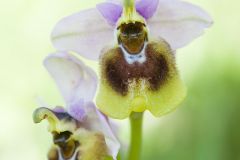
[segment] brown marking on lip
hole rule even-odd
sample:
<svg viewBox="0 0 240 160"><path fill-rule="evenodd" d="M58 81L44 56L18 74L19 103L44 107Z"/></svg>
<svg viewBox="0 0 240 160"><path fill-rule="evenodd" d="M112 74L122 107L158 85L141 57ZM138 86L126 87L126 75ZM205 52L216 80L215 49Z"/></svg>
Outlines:
<svg viewBox="0 0 240 160"><path fill-rule="evenodd" d="M170 69L171 68L175 68L175 64L171 64L174 62L172 53L169 46L166 42L160 41L162 42L152 42L147 45L146 50L146 60L144 63L140 63L136 62L132 64L128 64L123 55L122 50L118 47L107 51L105 55L103 55L101 63L102 67L102 74L111 87L117 92L124 96L128 94L129 86L130 81L134 80L138 81L142 79L146 79L149 85L148 89L152 91L156 91L160 89L160 88L167 80L172 75Z"/></svg>

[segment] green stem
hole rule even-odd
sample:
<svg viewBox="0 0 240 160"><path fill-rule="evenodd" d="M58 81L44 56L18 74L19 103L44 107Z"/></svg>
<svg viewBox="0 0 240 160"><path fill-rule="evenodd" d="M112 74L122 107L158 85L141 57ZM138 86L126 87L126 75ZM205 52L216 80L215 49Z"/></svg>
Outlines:
<svg viewBox="0 0 240 160"><path fill-rule="evenodd" d="M131 7L131 8L134 7L135 1L136 0L124 0L124 7L128 7L126 8Z"/></svg>
<svg viewBox="0 0 240 160"><path fill-rule="evenodd" d="M124 8L123 12L126 17L132 17L130 16L134 13L135 7L135 0L124 0Z"/></svg>
<svg viewBox="0 0 240 160"><path fill-rule="evenodd" d="M141 147L142 141L142 127L143 113L132 113L130 117L131 129L131 139L129 151L128 160L140 160Z"/></svg>

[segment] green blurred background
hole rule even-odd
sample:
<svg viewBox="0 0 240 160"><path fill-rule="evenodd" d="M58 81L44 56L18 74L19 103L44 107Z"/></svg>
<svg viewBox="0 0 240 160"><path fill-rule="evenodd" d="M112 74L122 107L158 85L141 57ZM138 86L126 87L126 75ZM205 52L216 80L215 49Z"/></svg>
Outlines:
<svg viewBox="0 0 240 160"><path fill-rule="evenodd" d="M188 95L185 101L177 111L161 118L154 118L148 112L145 117L144 133L143 160L240 160L240 38L240 1L236 0L188 0L201 6L210 13L214 20L214 24L212 28L207 30L206 34L189 45L182 49L178 50L177 57L177 63L183 79L188 87ZM63 100L59 94L54 83L42 65L42 61L48 54L54 51L49 38L50 32L57 21L63 17L80 10L84 8L93 7L99 0L14 0L5 1L0 0L0 49L1 53L0 64L0 127L0 160L41 160L46 159L46 155L51 143L51 137L47 130L47 122L35 126L32 121L32 112L38 105L37 100L42 99L52 105L63 104ZM123 141L122 148L126 151L128 132L128 120L115 122L120 125L119 129L120 137ZM86 62L96 68L96 64L90 61Z"/></svg>

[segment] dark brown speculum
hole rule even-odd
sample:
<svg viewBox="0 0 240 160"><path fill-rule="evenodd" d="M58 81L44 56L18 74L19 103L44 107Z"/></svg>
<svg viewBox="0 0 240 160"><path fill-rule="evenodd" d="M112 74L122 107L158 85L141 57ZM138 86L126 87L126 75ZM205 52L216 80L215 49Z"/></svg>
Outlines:
<svg viewBox="0 0 240 160"><path fill-rule="evenodd" d="M152 91L156 91L172 76L170 68L174 68L173 59L172 61L173 56L170 50L168 45L162 42L160 43L156 42L150 42L146 47L145 51L146 61L142 63L134 62L133 64L129 64L124 58L122 49L118 47L113 49L109 50L102 59L102 66L104 66L102 72L103 76L106 77L106 81L112 88L114 90L122 95L127 95L129 88L129 84L132 80L139 81L143 79L147 81L148 85L148 89ZM160 49L162 47L166 47L164 50Z"/></svg>
<svg viewBox="0 0 240 160"><path fill-rule="evenodd" d="M144 45L144 43L147 39L147 35L145 27L146 27L145 24L144 24L140 22L134 22L130 23L124 23L119 26L118 29L120 32L118 39L119 44L121 44L129 54L138 54L143 49Z"/></svg>

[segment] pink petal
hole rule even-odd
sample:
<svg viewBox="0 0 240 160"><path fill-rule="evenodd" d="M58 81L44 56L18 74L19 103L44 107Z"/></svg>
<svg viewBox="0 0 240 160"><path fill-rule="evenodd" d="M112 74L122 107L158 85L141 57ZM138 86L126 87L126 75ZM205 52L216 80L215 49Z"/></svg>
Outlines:
<svg viewBox="0 0 240 160"><path fill-rule="evenodd" d="M96 8L97 8L102 15L111 25L115 25L115 24L118 20L122 13L122 6L114 3L108 2L103 3L97 4Z"/></svg>
<svg viewBox="0 0 240 160"><path fill-rule="evenodd" d="M211 26L212 20L210 16L203 10L201 8L186 2L184 2L177 0L159 0L158 8L156 13L153 17L148 20L148 26L150 31L150 35L154 38L160 37L165 39L171 46L174 50L183 46L189 43L194 39L198 37L204 33L204 29Z"/></svg>
<svg viewBox="0 0 240 160"><path fill-rule="evenodd" d="M148 19L153 16L156 11L158 6L159 0L141 0L137 2L136 5L136 10L146 19Z"/></svg>
<svg viewBox="0 0 240 160"><path fill-rule="evenodd" d="M98 10L96 9L88 9L64 18L59 22L57 24L53 30L51 36L54 47L59 51L72 51L77 53L87 58L94 60L98 59L102 49L107 45L112 45L114 38L114 27L108 24Z"/></svg>
<svg viewBox="0 0 240 160"><path fill-rule="evenodd" d="M81 109L77 110L76 108L81 108L82 104L83 106L83 101L85 102L92 101L95 95L96 90L97 86L97 77L93 70L92 70L88 67L82 62L71 54L63 53L57 53L49 56L45 59L44 64L46 68L55 81L65 101L68 108L68 110L73 117L77 119L81 119L83 117L79 114L83 114L82 113Z"/></svg>
<svg viewBox="0 0 240 160"><path fill-rule="evenodd" d="M78 101L70 104L70 106L68 106L68 111L67 109L68 115L69 113L72 117L80 122L83 122L86 118L87 117L84 107L84 99L81 99Z"/></svg>

